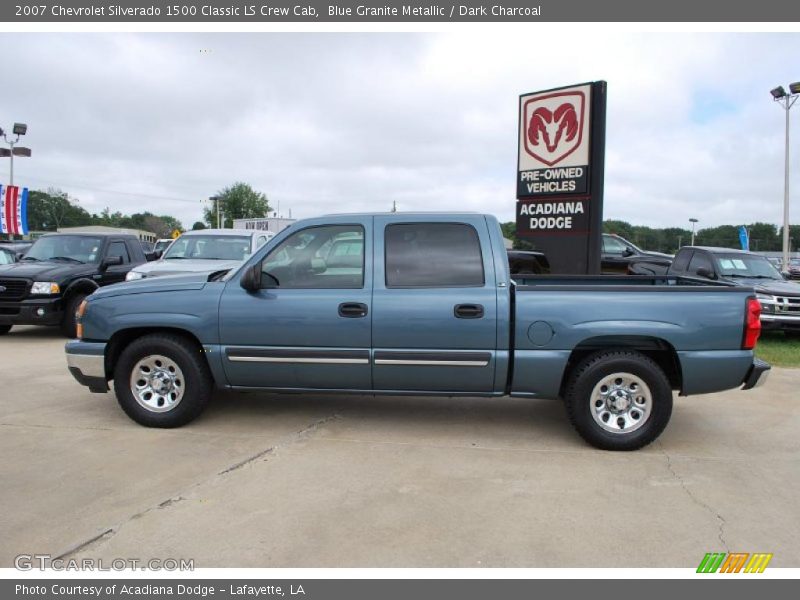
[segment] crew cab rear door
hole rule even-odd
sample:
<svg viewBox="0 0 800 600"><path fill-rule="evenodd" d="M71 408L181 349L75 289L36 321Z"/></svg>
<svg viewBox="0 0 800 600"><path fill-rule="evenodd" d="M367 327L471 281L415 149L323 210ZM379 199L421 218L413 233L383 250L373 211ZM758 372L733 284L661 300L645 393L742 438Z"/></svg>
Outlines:
<svg viewBox="0 0 800 600"><path fill-rule="evenodd" d="M343 221L310 221L308 226L290 233L272 247L261 260L262 288L254 291L244 290L235 279L226 286L220 301L220 336L224 366L229 383L234 386L285 389L371 390L370 351L371 347L372 217L349 217Z"/></svg>
<svg viewBox="0 0 800 600"><path fill-rule="evenodd" d="M373 298L373 385L376 390L401 391L490 393L493 388L497 342L497 282L486 220L480 215L460 217L408 215L375 216L375 272Z"/></svg>

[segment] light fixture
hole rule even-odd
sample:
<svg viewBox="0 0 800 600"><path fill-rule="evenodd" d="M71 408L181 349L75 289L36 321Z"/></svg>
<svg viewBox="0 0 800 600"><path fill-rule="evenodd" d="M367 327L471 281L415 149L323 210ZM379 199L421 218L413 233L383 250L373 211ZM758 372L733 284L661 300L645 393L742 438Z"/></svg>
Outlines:
<svg viewBox="0 0 800 600"><path fill-rule="evenodd" d="M769 91L775 100L785 97L786 95L785 88L784 90L783 86L779 86Z"/></svg>
<svg viewBox="0 0 800 600"><path fill-rule="evenodd" d="M796 82L789 85L790 92L793 94L800 94L800 82Z"/></svg>
<svg viewBox="0 0 800 600"><path fill-rule="evenodd" d="M25 135L27 131L27 124L21 123L14 123L13 128L13 133L18 136Z"/></svg>

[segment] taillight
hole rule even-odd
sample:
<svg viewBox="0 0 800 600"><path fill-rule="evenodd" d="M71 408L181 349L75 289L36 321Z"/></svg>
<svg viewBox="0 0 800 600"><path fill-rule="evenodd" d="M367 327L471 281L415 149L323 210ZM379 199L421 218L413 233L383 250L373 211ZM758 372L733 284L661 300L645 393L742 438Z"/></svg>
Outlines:
<svg viewBox="0 0 800 600"><path fill-rule="evenodd" d="M743 335L742 349L749 350L753 349L755 346L761 331L761 323L760 319L761 313L761 306L758 300L754 297L748 297L746 304L744 337Z"/></svg>

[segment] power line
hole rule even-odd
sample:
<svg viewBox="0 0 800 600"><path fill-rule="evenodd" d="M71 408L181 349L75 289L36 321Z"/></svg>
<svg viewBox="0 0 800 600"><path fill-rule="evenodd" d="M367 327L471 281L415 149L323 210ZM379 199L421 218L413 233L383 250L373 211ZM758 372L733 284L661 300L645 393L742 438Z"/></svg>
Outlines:
<svg viewBox="0 0 800 600"><path fill-rule="evenodd" d="M58 189L62 189L62 187L69 187L76 188L80 190L99 192L105 193L160 200L170 200L190 203L195 204L199 202L204 202L204 200L192 200L185 198L166 196L162 196L150 194L105 189L86 186L81 184L59 183L52 182L36 178L26 177L27 180L33 181L52 186Z"/></svg>

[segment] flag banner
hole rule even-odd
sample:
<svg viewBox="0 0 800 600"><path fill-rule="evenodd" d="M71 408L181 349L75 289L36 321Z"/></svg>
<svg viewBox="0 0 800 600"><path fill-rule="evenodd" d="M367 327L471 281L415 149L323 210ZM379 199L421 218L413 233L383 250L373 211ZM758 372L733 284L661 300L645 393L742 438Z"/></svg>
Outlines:
<svg viewBox="0 0 800 600"><path fill-rule="evenodd" d="M6 234L6 220L5 216L6 212L6 191L5 187L0 184L0 234Z"/></svg>
<svg viewBox="0 0 800 600"><path fill-rule="evenodd" d="M745 226L741 226L739 230L739 237L742 250L749 251L749 232Z"/></svg>
<svg viewBox="0 0 800 600"><path fill-rule="evenodd" d="M0 186L0 233L14 235L22 235L27 234L28 230L27 225L27 209L28 189L23 187L21 195L19 186Z"/></svg>
<svg viewBox="0 0 800 600"><path fill-rule="evenodd" d="M23 188L18 205L17 216L17 229L19 234L24 235L28 235L27 212L28 192L28 188Z"/></svg>

